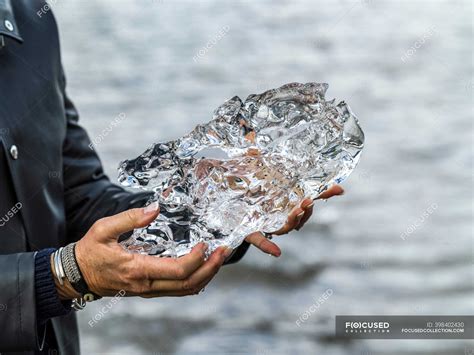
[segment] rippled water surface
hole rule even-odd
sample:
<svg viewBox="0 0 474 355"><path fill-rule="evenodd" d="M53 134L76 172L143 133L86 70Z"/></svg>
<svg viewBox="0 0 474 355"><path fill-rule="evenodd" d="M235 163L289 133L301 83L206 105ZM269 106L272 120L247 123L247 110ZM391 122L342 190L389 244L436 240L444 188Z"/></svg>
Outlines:
<svg viewBox="0 0 474 355"><path fill-rule="evenodd" d="M58 0L54 8L62 34L63 59L68 77L69 89L108 172L115 181L118 161L140 154L147 145L181 136L197 124L210 120L212 108L234 95L243 96L293 81L330 83L329 97L347 100L359 117L366 134L366 146L357 170L345 183L347 195L317 204L315 216L303 231L280 238L283 254L279 260L252 250L239 265L226 267L200 296L171 299L122 299L91 328L88 323L111 299L91 304L80 315L83 353L242 353L275 354L471 354L474 344L466 341L377 340L345 342L334 337L335 314L474 314L472 195L473 178L472 121L472 9L469 1L278 1ZM317 301L325 292L330 295L324 303ZM304 315L314 303L317 311Z"/></svg>

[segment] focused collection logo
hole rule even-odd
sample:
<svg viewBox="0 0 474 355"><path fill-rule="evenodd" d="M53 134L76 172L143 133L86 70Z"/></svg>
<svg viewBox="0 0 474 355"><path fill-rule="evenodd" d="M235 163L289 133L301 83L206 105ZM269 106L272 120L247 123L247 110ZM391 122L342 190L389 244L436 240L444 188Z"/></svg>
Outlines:
<svg viewBox="0 0 474 355"><path fill-rule="evenodd" d="M356 321L346 321L345 324L345 332L348 333L390 333L390 322L378 322L362 321L364 322Z"/></svg>
<svg viewBox="0 0 474 355"><path fill-rule="evenodd" d="M369 316L365 315L336 315L336 321L335 328L337 337L345 338L364 339L474 339L474 316L461 316L457 315L451 316L423 315L392 315L388 316L374 315Z"/></svg>

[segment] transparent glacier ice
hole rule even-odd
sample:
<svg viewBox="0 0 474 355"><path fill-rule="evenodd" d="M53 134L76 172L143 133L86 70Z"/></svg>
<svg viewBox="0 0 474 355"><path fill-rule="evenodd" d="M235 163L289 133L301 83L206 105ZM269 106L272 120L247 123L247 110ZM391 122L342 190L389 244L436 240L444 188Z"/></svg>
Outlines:
<svg viewBox="0 0 474 355"><path fill-rule="evenodd" d="M119 168L119 182L125 186L138 188L155 192L150 202L159 201L160 215L148 227L135 230L132 236L121 243L128 251L163 256L180 256L188 253L193 246L202 241L208 242L210 252L223 244L234 248L241 244L247 235L256 231L271 233L283 226L289 213L305 197L316 198L329 187L344 180L357 165L364 142L364 135L355 116L345 102L326 101L325 95L328 85L319 83L293 83L259 94L250 95L243 103L236 95L215 110L213 118L210 122L198 126L190 133L176 140L153 145L137 158L122 162Z"/></svg>

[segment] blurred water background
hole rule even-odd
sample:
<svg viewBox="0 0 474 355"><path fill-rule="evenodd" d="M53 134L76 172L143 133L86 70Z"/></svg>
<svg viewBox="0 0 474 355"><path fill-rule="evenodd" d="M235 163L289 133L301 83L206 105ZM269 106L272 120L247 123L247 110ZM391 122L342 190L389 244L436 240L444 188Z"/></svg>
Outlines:
<svg viewBox="0 0 474 355"><path fill-rule="evenodd" d="M347 195L317 204L315 215L302 231L279 238L284 255L278 260L252 249L240 264L224 268L202 295L185 298L122 299L91 328L88 323L111 299L90 304L79 316L83 354L207 353L296 354L474 354L474 342L438 340L373 340L343 341L334 336L335 314L447 315L474 314L473 227L472 3L468 1L278 1L56 0L52 6L58 19L69 92L79 109L83 125L89 130L111 179L115 180L118 161L138 155L151 143L175 138L189 131L195 125L209 120L213 109L233 95L245 96L290 82L329 82L328 96L346 100L358 116L366 134L366 147L359 166L344 185ZM126 116L115 126L111 125L121 112ZM325 293L330 296L323 303L317 300Z"/></svg>

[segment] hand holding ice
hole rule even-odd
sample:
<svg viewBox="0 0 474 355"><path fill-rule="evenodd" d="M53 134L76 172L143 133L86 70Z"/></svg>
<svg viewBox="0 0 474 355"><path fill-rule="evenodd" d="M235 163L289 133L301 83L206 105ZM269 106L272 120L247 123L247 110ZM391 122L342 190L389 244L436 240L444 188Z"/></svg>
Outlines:
<svg viewBox="0 0 474 355"><path fill-rule="evenodd" d="M135 230L133 235L122 244L130 251L155 255L178 256L186 254L198 242L207 241L211 251L222 245L237 247L249 233L257 231L271 232L277 230L284 224L289 213L304 197L316 197L334 183L339 183L347 177L356 166L363 146L364 136L357 119L345 103L324 100L328 84L309 83L305 84L293 83L256 95L251 95L243 102L237 97L232 98L216 109L213 118L209 123L197 126L191 133L177 140L155 144L135 159L122 162L119 169L119 181L125 186L137 187L155 192L153 201L159 201L161 214L149 227Z"/></svg>

